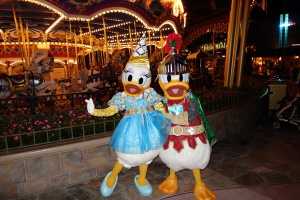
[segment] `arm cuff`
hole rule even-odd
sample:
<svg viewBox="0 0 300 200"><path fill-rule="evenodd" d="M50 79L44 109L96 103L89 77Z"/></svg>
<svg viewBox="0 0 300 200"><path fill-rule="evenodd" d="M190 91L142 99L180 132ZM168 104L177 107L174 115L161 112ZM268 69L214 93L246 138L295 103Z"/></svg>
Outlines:
<svg viewBox="0 0 300 200"><path fill-rule="evenodd" d="M94 110L91 114L91 115L96 116L111 116L117 113L118 111L118 109L116 107L112 106L109 107L104 109L94 109Z"/></svg>

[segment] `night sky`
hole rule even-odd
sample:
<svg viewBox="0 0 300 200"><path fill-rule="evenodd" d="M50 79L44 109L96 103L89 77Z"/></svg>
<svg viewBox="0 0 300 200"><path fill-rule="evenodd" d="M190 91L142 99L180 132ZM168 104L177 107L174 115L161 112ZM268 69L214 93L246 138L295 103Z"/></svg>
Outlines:
<svg viewBox="0 0 300 200"><path fill-rule="evenodd" d="M300 1L298 0L270 0L268 1L267 10L267 14L269 18L276 19L276 17L279 21L279 14L283 14L288 13L291 20L291 21L300 23Z"/></svg>

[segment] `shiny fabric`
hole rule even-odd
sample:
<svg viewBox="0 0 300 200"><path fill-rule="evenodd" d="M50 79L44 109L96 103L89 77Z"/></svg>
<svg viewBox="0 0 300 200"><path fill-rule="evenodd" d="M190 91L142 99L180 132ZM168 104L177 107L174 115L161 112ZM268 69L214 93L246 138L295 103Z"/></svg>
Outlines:
<svg viewBox="0 0 300 200"><path fill-rule="evenodd" d="M133 63L139 66L147 66L145 67L150 68L150 66L148 56L144 56L143 55L139 56L131 56L128 61L128 63Z"/></svg>
<svg viewBox="0 0 300 200"><path fill-rule="evenodd" d="M165 143L167 139L171 126L171 120L167 119L160 111L155 110L153 111L148 111L135 114L128 115L123 117L116 128L110 140L110 144L115 151L123 153L132 154L142 154L151 150L156 150L161 148ZM111 106L117 107L120 110L128 110L137 108L141 109L148 106L155 106L156 103L162 99L152 88L148 88L143 94L142 98L136 98L128 96L124 93L118 93L107 103Z"/></svg>
<svg viewBox="0 0 300 200"><path fill-rule="evenodd" d="M166 110L162 102L160 102L156 105L155 106L155 110L161 111L164 115L166 114Z"/></svg>
<svg viewBox="0 0 300 200"><path fill-rule="evenodd" d="M190 125L194 126L199 125L199 120L201 120L205 128L206 136L208 140L210 145L213 146L217 141L217 139L212 129L211 128L209 123L203 110L200 100L195 93L191 90L190 89L187 93L187 97L189 98L185 98L182 100L165 100L167 101L167 105L168 107L173 105L175 104L179 105L183 105L184 112L185 111L189 110L189 108L190 104L185 100L192 99L197 103L198 111L201 114L197 116L197 119L189 124ZM169 112L168 110L167 108L167 112Z"/></svg>
<svg viewBox="0 0 300 200"><path fill-rule="evenodd" d="M148 107L139 108L128 110L125 111L125 116L128 115L130 115L140 113L149 111L153 111L154 109L154 108L150 106L146 106Z"/></svg>
<svg viewBox="0 0 300 200"><path fill-rule="evenodd" d="M110 106L110 107L103 109L94 109L94 110L91 114L91 115L96 116L111 116L117 113L118 111L118 109L114 107Z"/></svg>
<svg viewBox="0 0 300 200"><path fill-rule="evenodd" d="M190 103L189 98L183 98L185 99L177 100L170 100L168 99L166 103L167 103L167 109L166 109L169 114L170 112L169 107L171 107L175 105L181 105L183 108L183 112L185 111L189 111L190 107ZM189 122L188 126L197 126L202 124L202 117L199 112L197 116L194 121ZM177 124L172 124L172 126L175 126L179 124ZM182 125L180 126L184 126L186 125ZM176 118L176 115L175 116Z"/></svg>
<svg viewBox="0 0 300 200"><path fill-rule="evenodd" d="M138 97L132 97L127 95L123 92L120 92L116 93L108 103L108 105L116 107L119 111L128 110L145 107L150 106L155 106L158 102L162 101L162 97L158 94L155 92L153 88L148 88L142 93L140 98Z"/></svg>
<svg viewBox="0 0 300 200"><path fill-rule="evenodd" d="M184 111L188 111L189 107L188 99L186 98L182 98L184 99L176 100L172 100L168 99L167 104L167 112L174 114L172 115L177 115L184 112ZM174 108L177 108L176 112L174 109ZM179 107L181 108L179 110L178 106Z"/></svg>
<svg viewBox="0 0 300 200"><path fill-rule="evenodd" d="M187 141L190 148L195 149L197 146L196 138L199 138L202 143L204 144L208 143L206 141L206 134L204 131L203 133L194 135L179 135L181 136L173 135L169 135L166 143L164 146L164 150L165 150L169 148L169 143L172 142L174 143L173 148L178 152L182 151L183 147L184 149L183 141ZM183 112L189 111L190 107L191 106L189 97L188 97L178 100L172 100L168 99L166 103L167 103L167 111L170 112L170 108L171 108L175 106L182 106L183 110ZM188 125L176 124L172 123L172 128L178 126L178 125L182 127L187 128L195 126L199 126L202 125L202 116L200 111L194 121L190 121ZM198 107L198 105L194 103L194 106ZM175 117L178 116L179 115L175 115Z"/></svg>

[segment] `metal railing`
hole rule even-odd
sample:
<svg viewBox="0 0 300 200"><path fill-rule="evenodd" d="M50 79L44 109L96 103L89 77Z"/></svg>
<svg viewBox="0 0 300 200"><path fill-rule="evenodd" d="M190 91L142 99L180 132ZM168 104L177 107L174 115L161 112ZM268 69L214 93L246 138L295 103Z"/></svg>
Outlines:
<svg viewBox="0 0 300 200"><path fill-rule="evenodd" d="M111 117L110 119L104 120L101 122L92 123L77 125L69 126L58 128L48 129L23 133L11 134L4 133L3 135L0 135L0 152L8 152L12 150L17 149L31 147L40 145L49 144L71 140L80 139L84 140L89 137L94 136L106 134L112 135L111 134L116 127L121 118L117 117Z"/></svg>
<svg viewBox="0 0 300 200"><path fill-rule="evenodd" d="M202 102L201 104L205 112L212 112L214 111L223 109L243 103L250 101L256 98L260 98L268 94L268 88L266 87L260 87L262 88L257 88L249 91L243 92L239 94L230 96L231 97L224 97L220 99L213 100L208 102Z"/></svg>
<svg viewBox="0 0 300 200"><path fill-rule="evenodd" d="M54 128L23 133L22 131L15 133L10 133L4 132L0 133L0 153L7 153L12 150L17 149L41 145L54 143L82 138L83 139L93 136L104 134L111 134L122 117L122 112L119 115L101 119L93 123L78 124L64 127ZM5 100L1 99L1 113L7 115L7 117L14 115L17 116L21 114L26 115L31 115L39 113L48 112L55 110L56 111L71 110L80 108L86 111L86 103L84 99L93 98L94 102L98 102L98 106L107 103L102 100L103 95L109 100L118 90L114 89L110 90L106 90L95 92L79 93L54 95L35 97L27 97ZM214 100L204 101L200 101L205 112L214 111L249 101L263 96L267 94L267 87L263 86L258 88L243 92L232 96ZM195 88L199 89L201 86L198 81L194 81L194 83L191 83L191 88ZM157 88L158 93L162 94L158 85L154 85L153 88Z"/></svg>
<svg viewBox="0 0 300 200"><path fill-rule="evenodd" d="M96 92L73 93L69 94L61 94L41 96L27 96L15 98L5 99L0 99L0 111L3 116L8 116L26 114L34 115L37 113L42 113L52 111L54 110L59 111L73 109L82 108L86 107L85 99L91 98L100 106L108 101L103 100L103 97L111 98L115 93L123 89L114 88L110 90L100 90Z"/></svg>
<svg viewBox="0 0 300 200"><path fill-rule="evenodd" d="M75 93L67 94L62 94L39 96L27 96L15 98L4 99L0 99L0 112L2 116L9 116L25 114L34 115L37 113L43 113L55 110L58 111L82 108L86 107L85 99L92 98L97 105L101 105L106 104L108 100L112 98L114 94L120 91L123 91L123 88L112 88L108 90L101 90L94 92ZM203 83L201 78L193 80L190 83L191 88L196 88L203 87ZM159 94L163 95L163 92L157 82L151 85Z"/></svg>

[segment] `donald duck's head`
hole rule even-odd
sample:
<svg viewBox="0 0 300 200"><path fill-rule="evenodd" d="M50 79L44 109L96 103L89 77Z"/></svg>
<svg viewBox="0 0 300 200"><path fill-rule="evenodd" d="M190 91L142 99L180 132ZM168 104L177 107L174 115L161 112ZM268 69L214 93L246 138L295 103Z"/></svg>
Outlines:
<svg viewBox="0 0 300 200"><path fill-rule="evenodd" d="M142 37L139 42L139 43L136 48L132 55L128 61L123 71L122 76L122 82L124 89L125 94L129 95L127 96L137 97L141 94L148 88L149 88L151 81L151 74L147 51L145 34L144 33Z"/></svg>
<svg viewBox="0 0 300 200"><path fill-rule="evenodd" d="M164 92L164 93L168 99L175 100L183 99L186 95L187 90L189 90L189 72L187 64L185 59L180 55L176 54L175 49L175 45L178 44L179 40L180 40L180 36L176 34L170 34L167 39L169 45L171 46L170 50L170 54L165 57L162 62L158 69L158 74L159 82L160 86ZM167 51L169 50L166 47ZM172 39L175 38L177 39Z"/></svg>

